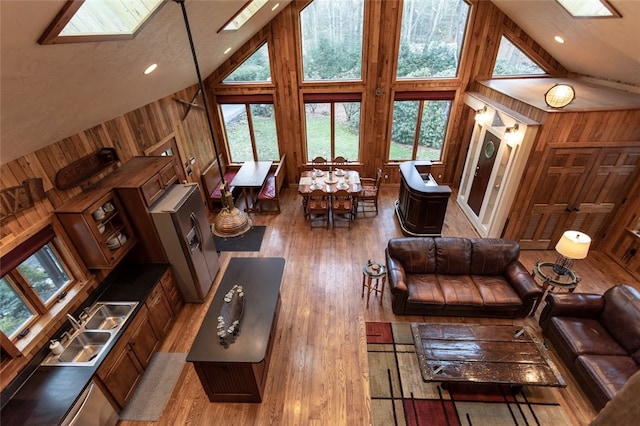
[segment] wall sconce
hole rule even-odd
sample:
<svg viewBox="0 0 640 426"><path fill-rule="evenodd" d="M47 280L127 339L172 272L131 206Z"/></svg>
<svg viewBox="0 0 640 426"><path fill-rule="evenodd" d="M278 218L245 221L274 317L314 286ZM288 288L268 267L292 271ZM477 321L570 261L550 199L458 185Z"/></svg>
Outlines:
<svg viewBox="0 0 640 426"><path fill-rule="evenodd" d="M559 255L553 268L554 272L560 275L566 275L569 273L575 259L582 259L586 258L591 242L591 238L587 235L578 231L569 230L564 232L564 233L556 245L555 249Z"/></svg>
<svg viewBox="0 0 640 426"><path fill-rule="evenodd" d="M486 106L482 106L484 107L477 110L476 109L475 120L475 121L479 123L483 122L488 110Z"/></svg>
<svg viewBox="0 0 640 426"><path fill-rule="evenodd" d="M507 143L508 144L512 146L518 143L519 141L519 127L518 123L515 123L513 127L508 127L505 129L504 138Z"/></svg>
<svg viewBox="0 0 640 426"><path fill-rule="evenodd" d="M575 92L574 88L570 85L566 84L556 84L547 91L544 96L545 101L548 106L552 108L559 109L564 107L570 104L575 98Z"/></svg>

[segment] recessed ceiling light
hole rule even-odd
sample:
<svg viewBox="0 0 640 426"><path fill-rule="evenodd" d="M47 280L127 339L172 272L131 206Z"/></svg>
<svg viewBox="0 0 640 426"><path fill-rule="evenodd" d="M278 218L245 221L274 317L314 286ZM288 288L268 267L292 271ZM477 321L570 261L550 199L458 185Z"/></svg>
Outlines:
<svg viewBox="0 0 640 426"><path fill-rule="evenodd" d="M224 54L226 54L230 52L231 51L231 47L228 47L224 52Z"/></svg>
<svg viewBox="0 0 640 426"><path fill-rule="evenodd" d="M279 6L279 3L276 3L271 9L271 11L275 11Z"/></svg>
<svg viewBox="0 0 640 426"><path fill-rule="evenodd" d="M556 35L554 38L555 41L561 44L562 44L566 41L560 36Z"/></svg>
<svg viewBox="0 0 640 426"><path fill-rule="evenodd" d="M151 73L156 69L158 65L155 63L145 69L144 74L147 75Z"/></svg>

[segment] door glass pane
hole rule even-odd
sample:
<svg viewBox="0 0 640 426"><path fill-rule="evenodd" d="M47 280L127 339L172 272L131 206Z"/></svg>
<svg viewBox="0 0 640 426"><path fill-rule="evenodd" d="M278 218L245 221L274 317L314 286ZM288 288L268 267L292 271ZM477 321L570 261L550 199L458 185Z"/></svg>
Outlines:
<svg viewBox="0 0 640 426"><path fill-rule="evenodd" d="M441 155L449 114L451 102L447 100L436 100L432 101L424 101L423 111L418 143L418 148L416 156L416 160L428 160L437 161L441 159Z"/></svg>
<svg viewBox="0 0 640 426"><path fill-rule="evenodd" d="M307 150L307 159L309 162L320 155L329 161L331 158L331 104L327 103L305 103L306 132Z"/></svg>
<svg viewBox="0 0 640 426"><path fill-rule="evenodd" d="M224 121L227 140L231 162L235 162L254 161L246 111L246 106L243 104L223 104L221 107Z"/></svg>
<svg viewBox="0 0 640 426"><path fill-rule="evenodd" d="M277 138L274 109L272 104L250 104L251 113L258 160L271 160L276 161L280 158L279 154Z"/></svg>
<svg viewBox="0 0 640 426"><path fill-rule="evenodd" d="M305 81L312 80L360 80L361 76L363 25L364 19L364 0L313 0L300 14L302 45L303 77Z"/></svg>
<svg viewBox="0 0 640 426"><path fill-rule="evenodd" d="M459 64L461 51L465 36L469 11L469 5L463 0L404 0L397 74L397 78L447 78L456 76Z"/></svg>
<svg viewBox="0 0 640 426"><path fill-rule="evenodd" d="M343 156L349 161L357 161L358 157L360 122L360 102L346 102L342 103L335 103L335 126L336 130L335 151L335 156Z"/></svg>
<svg viewBox="0 0 640 426"><path fill-rule="evenodd" d="M34 315L34 313L18 294L5 277L0 278L0 329L7 337L11 337L20 331L23 327Z"/></svg>
<svg viewBox="0 0 640 426"><path fill-rule="evenodd" d="M411 160L412 156L416 130L418 113L420 101L395 101L394 104L391 141L390 146L389 160Z"/></svg>
<svg viewBox="0 0 640 426"><path fill-rule="evenodd" d="M64 286L70 282L70 278L62 266L60 261L54 253L50 244L47 244L20 264L17 268L20 273L44 303L46 303L58 293Z"/></svg>

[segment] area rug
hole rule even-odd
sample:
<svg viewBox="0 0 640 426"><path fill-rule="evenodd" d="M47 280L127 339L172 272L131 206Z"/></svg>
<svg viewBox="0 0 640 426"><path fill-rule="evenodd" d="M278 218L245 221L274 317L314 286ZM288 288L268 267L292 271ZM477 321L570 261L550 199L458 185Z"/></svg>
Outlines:
<svg viewBox="0 0 640 426"><path fill-rule="evenodd" d="M187 353L173 353L157 352L152 358L142 378L127 405L120 414L120 420L141 421L158 421L170 396L184 366Z"/></svg>
<svg viewBox="0 0 640 426"><path fill-rule="evenodd" d="M366 326L372 418L374 425L423 425L438 426L471 425L475 426L486 425L494 426L511 425L566 425L571 423L564 410L556 400L552 389L543 387L523 387L517 390L508 386L495 385L451 384L445 390L440 383L426 383L422 380L409 323L367 322Z"/></svg>
<svg viewBox="0 0 640 426"><path fill-rule="evenodd" d="M266 228L266 226L253 226L250 230L241 236L228 238L219 237L214 235L214 240L217 251L260 251L261 245Z"/></svg>

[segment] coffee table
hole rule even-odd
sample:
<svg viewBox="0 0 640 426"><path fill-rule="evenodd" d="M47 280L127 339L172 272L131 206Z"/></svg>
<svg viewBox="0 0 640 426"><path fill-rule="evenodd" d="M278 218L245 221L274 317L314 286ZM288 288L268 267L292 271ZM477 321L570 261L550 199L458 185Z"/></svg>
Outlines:
<svg viewBox="0 0 640 426"><path fill-rule="evenodd" d="M509 384L516 386L528 385L565 387L566 383L549 356L546 349L528 326L517 324L412 323L411 327L420 369L424 381Z"/></svg>

